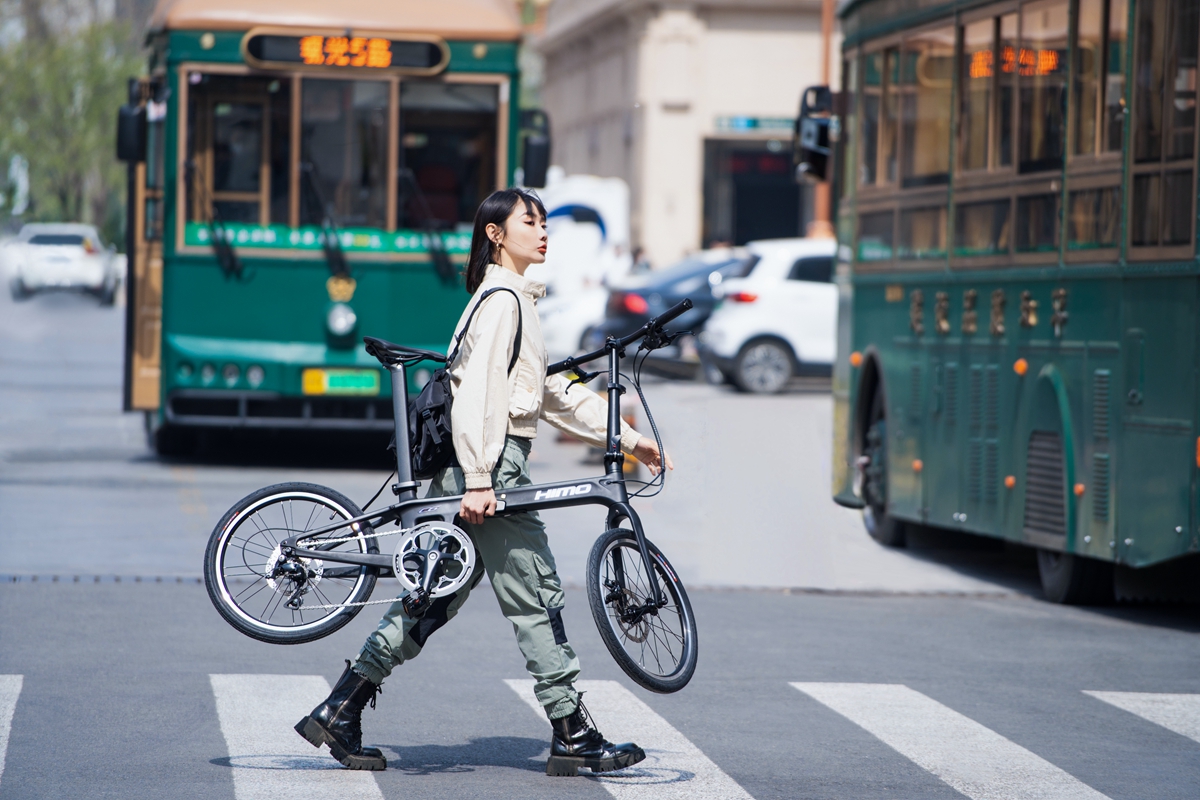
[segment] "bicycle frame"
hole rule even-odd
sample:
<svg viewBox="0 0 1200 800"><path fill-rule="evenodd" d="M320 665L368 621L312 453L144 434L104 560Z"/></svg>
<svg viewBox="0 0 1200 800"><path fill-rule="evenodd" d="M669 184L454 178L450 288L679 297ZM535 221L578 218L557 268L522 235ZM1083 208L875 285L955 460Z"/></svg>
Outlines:
<svg viewBox="0 0 1200 800"><path fill-rule="evenodd" d="M631 505L623 473L624 456L620 450L620 397L626 389L620 384L619 366L627 340L610 337L603 348L608 359L607 378L608 420L604 475L592 478L511 488L497 491L497 516L503 516L538 510L591 504L604 506L608 510L607 523L611 530L623 520L628 522L636 538L648 577L655 574L641 521ZM300 547L299 540L350 528L357 531L365 524L373 529L396 521L404 530L426 522L454 523L461 505L462 495L418 499L419 482L413 480L407 419L407 378L404 363L388 365L392 385L396 440L397 482L392 488L400 501L387 508L280 541L281 552L297 558L313 558L325 561L377 568L382 576L392 576L393 558L390 554L360 554ZM662 608L667 602L659 582L652 580L655 605ZM577 361L571 358L555 367L571 369L592 359L590 354ZM616 577L624 589L624 571L617 562Z"/></svg>

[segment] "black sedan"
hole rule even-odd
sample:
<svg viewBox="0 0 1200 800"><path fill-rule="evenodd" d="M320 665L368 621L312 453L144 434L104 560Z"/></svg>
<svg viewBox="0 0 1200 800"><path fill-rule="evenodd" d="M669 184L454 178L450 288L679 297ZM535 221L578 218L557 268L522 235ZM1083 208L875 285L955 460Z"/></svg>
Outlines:
<svg viewBox="0 0 1200 800"><path fill-rule="evenodd" d="M747 276L757 261L757 257L739 248L725 248L699 252L668 268L632 278L610 292L604 320L585 334L583 343L586 350L601 347L607 336L624 336L685 298L692 299L693 308L671 323L670 330L700 332L714 308L713 288L726 279ZM661 354L668 357L679 354L665 351Z"/></svg>

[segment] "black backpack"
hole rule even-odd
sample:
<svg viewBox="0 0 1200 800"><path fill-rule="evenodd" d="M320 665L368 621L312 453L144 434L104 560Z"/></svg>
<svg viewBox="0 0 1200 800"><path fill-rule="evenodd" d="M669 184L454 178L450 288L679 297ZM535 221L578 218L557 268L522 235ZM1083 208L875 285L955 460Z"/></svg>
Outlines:
<svg viewBox="0 0 1200 800"><path fill-rule="evenodd" d="M456 339L453 351L447 359L446 366L437 369L418 395L408 404L408 425L412 458L413 478L428 479L444 468L458 465L453 447L451 425L452 394L449 370L457 355L475 313L483 302L494 293L501 291L510 292L518 302L518 325L514 341L514 349L508 368L509 375L518 361L522 338L522 317L519 298L513 290L505 287L495 287L484 292L474 306ZM393 438L391 450L396 446Z"/></svg>

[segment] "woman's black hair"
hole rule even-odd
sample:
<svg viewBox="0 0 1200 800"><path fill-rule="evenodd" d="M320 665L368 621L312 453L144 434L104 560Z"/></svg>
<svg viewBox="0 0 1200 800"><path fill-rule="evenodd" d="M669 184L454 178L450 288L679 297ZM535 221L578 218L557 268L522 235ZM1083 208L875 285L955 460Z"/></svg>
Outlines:
<svg viewBox="0 0 1200 800"><path fill-rule="evenodd" d="M489 224L498 225L503 231L506 222L518 202L523 202L529 215L546 219L546 211L542 202L536 194L528 190L517 188L496 190L482 202L475 216L470 255L465 276L465 285L468 292L474 294L482 282L488 265L497 262L497 254L493 242L488 238L486 229Z"/></svg>

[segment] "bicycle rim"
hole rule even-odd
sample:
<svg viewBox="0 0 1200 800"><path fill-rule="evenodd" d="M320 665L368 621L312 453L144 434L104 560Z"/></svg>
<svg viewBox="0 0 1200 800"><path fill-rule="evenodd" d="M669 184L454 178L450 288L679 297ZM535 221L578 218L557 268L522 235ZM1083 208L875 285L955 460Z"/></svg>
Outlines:
<svg viewBox="0 0 1200 800"><path fill-rule="evenodd" d="M638 614L653 598L651 580L633 534L613 537L603 545L594 579L603 608L603 620L596 620L611 652L628 675L645 688L658 692L675 692L690 680L696 661L696 631L691 609L682 586L670 565L658 550L648 543L654 567L654 578L667 601L664 607Z"/></svg>
<svg viewBox="0 0 1200 800"><path fill-rule="evenodd" d="M224 527L217 549L216 578L223 605L243 625L268 637L281 635L298 638L319 635L344 608L314 608L319 605L337 605L357 600L370 578L365 568L315 559L302 561L309 575L304 592L297 599L296 592L301 586L290 578L272 575L273 568L280 562L279 542L287 538L327 526L339 519L351 519L355 514L332 499L309 491L288 491L261 498L235 514ZM355 540L324 546L333 551L368 553L367 539L362 529ZM321 549L321 539L342 538L356 533L346 526L304 543L307 549Z"/></svg>

